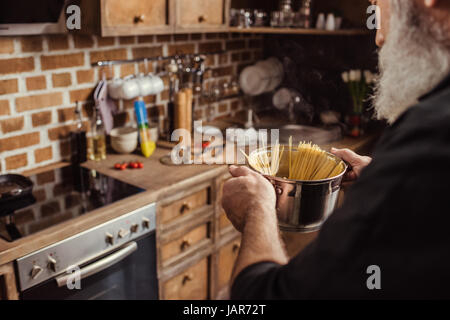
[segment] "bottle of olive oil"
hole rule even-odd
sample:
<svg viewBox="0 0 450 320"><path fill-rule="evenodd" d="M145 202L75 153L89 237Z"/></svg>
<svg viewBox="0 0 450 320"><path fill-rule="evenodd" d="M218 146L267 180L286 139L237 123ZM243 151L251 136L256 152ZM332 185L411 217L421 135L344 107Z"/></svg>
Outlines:
<svg viewBox="0 0 450 320"><path fill-rule="evenodd" d="M106 145L105 130L103 121L101 117L100 111L98 107L95 107L95 113L94 118L91 124L91 131L89 134L87 141L87 155L90 160L100 161L106 159Z"/></svg>

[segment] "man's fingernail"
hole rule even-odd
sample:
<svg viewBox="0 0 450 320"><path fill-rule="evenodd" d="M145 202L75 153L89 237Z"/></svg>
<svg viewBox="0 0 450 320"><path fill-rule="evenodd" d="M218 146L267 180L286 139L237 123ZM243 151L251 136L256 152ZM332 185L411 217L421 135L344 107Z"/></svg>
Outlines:
<svg viewBox="0 0 450 320"><path fill-rule="evenodd" d="M337 149L332 147L331 150L331 152L333 152L337 151Z"/></svg>

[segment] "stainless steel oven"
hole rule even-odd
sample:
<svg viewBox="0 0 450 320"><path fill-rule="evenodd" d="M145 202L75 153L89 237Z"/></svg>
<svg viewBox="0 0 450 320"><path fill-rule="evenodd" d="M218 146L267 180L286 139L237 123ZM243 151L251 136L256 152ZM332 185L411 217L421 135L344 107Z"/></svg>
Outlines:
<svg viewBox="0 0 450 320"><path fill-rule="evenodd" d="M57 243L21 258L16 261L17 272L21 294L21 299L80 299L84 300L95 299L158 299L158 287L156 265L155 214L155 203L142 208Z"/></svg>

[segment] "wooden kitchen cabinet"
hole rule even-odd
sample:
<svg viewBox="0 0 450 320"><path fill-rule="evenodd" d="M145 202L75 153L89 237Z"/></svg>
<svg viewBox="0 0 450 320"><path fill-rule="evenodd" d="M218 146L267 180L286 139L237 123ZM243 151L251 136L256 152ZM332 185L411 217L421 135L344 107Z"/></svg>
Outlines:
<svg viewBox="0 0 450 320"><path fill-rule="evenodd" d="M4 265L0 266L0 300L18 300L18 293L17 289L15 276L13 263L9 263Z"/></svg>
<svg viewBox="0 0 450 320"><path fill-rule="evenodd" d="M129 0L125 1L119 0L81 0L81 9L83 15L81 33L98 34L102 36L125 36L198 32L207 32L228 31L230 0Z"/></svg>
<svg viewBox="0 0 450 320"><path fill-rule="evenodd" d="M208 259L204 258L193 266L187 269L178 275L167 281L163 285L163 299L170 300L206 300L209 296L209 290L208 286L209 280L209 266Z"/></svg>
<svg viewBox="0 0 450 320"><path fill-rule="evenodd" d="M176 0L176 32L195 32L200 30L201 32L216 31L228 28L228 14L230 5L228 0Z"/></svg>
<svg viewBox="0 0 450 320"><path fill-rule="evenodd" d="M218 281L217 286L218 292L228 292L228 286L231 276L232 271L239 251L240 245L240 239L237 239L227 244L220 249L218 253Z"/></svg>
<svg viewBox="0 0 450 320"><path fill-rule="evenodd" d="M173 5L175 0L129 0L125 1L119 0L81 0L81 9L84 16L82 20L83 26L81 32L98 34L102 36L128 36L148 34L155 34L174 33Z"/></svg>

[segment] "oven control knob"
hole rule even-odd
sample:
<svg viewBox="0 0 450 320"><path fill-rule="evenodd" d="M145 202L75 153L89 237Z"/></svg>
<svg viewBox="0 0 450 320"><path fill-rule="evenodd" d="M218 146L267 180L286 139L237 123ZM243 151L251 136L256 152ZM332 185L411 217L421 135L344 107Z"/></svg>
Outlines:
<svg viewBox="0 0 450 320"><path fill-rule="evenodd" d="M119 238L123 238L127 236L130 232L129 230L124 229L120 229L118 233Z"/></svg>
<svg viewBox="0 0 450 320"><path fill-rule="evenodd" d="M142 221L142 223L144 228L149 229L150 227L150 221L149 219L144 217L145 218L142 218L143 223Z"/></svg>
<svg viewBox="0 0 450 320"><path fill-rule="evenodd" d="M36 279L42 272L43 270L40 266L36 265L34 265L31 270L30 275L32 279Z"/></svg>
<svg viewBox="0 0 450 320"><path fill-rule="evenodd" d="M108 244L113 245L114 243L114 236L112 234L107 232L106 234L106 238L105 239Z"/></svg>
<svg viewBox="0 0 450 320"><path fill-rule="evenodd" d="M132 233L136 233L138 230L139 226L136 222L135 224L132 224L130 228L130 230Z"/></svg>
<svg viewBox="0 0 450 320"><path fill-rule="evenodd" d="M54 272L56 272L56 268L57 262L53 257L49 256L48 259L48 268Z"/></svg>

